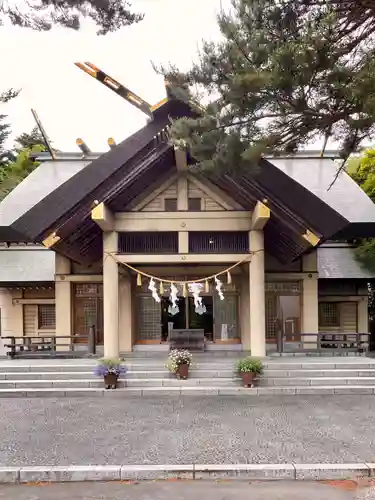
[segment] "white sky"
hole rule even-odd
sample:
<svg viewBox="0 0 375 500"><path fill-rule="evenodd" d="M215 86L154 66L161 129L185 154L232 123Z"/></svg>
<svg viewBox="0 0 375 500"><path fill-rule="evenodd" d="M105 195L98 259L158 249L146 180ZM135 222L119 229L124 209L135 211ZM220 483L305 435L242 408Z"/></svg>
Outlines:
<svg viewBox="0 0 375 500"><path fill-rule="evenodd" d="M29 108L35 108L54 146L65 152L78 150L74 140L81 136L93 151L99 152L108 150L107 137L113 137L119 142L145 124L146 119L144 114L75 66L74 62L90 61L153 105L165 97L163 79L154 72L151 63L176 63L182 69L187 69L196 54L201 40L215 38L219 35L215 17L220 7L220 0L132 0L135 10L144 12L146 16L141 23L104 36L96 36L95 27L86 22L80 32L56 27L49 32L40 32L8 26L0 27L1 92L10 87L22 89L21 95L0 109L0 113L8 113L14 136L24 132L30 132L35 124Z"/></svg>

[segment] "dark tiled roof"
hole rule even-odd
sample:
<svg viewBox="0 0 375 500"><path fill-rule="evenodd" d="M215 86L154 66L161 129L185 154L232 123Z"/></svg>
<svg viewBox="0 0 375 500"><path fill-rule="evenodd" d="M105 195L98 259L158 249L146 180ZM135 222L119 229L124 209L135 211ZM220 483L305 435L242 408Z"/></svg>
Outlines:
<svg viewBox="0 0 375 500"><path fill-rule="evenodd" d="M180 103L171 101L154 113L154 119L137 132L101 156L91 155L79 162L80 155L60 155L56 161L44 163L0 204L0 241L41 241L52 232L56 232L61 239L54 248L73 259L81 262L86 256L88 261L98 259L102 247L97 234L99 230L89 217L95 200L103 201L116 211L147 188L147 184L176 169L173 150L165 133L171 117L186 116L190 111ZM365 194L344 172L328 192L328 187L336 171L336 165L331 158L297 156L285 158L269 158L262 160L258 175L252 176L243 174L240 178L213 174L211 180L248 210L252 210L257 200L267 199L271 210L271 219L265 230L265 241L273 255L283 261L296 259L312 246L303 237L307 230L313 231L323 242L338 234L342 237L349 231L357 232L359 236L375 236L375 207Z"/></svg>
<svg viewBox="0 0 375 500"><path fill-rule="evenodd" d="M42 163L29 175L9 194L5 198L0 204L0 228L10 229L15 222L30 211L36 205L42 201L52 192L57 189L68 180L84 169L91 162L87 160L75 161L57 161L46 161ZM7 241L22 241L17 234L15 238L10 237ZM24 237L27 241L27 236Z"/></svg>

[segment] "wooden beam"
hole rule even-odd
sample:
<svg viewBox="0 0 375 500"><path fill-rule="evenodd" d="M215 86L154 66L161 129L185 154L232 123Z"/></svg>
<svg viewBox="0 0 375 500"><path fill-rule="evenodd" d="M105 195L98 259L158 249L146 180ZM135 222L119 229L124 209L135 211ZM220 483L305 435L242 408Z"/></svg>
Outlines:
<svg viewBox="0 0 375 500"><path fill-rule="evenodd" d="M91 217L94 222L104 231L112 231L114 226L114 218L112 213L107 206L103 203L99 203L91 212Z"/></svg>
<svg viewBox="0 0 375 500"><path fill-rule="evenodd" d="M175 159L177 171L187 171L188 169L187 156L186 150L175 147L174 149Z"/></svg>
<svg viewBox="0 0 375 500"><path fill-rule="evenodd" d="M64 281L65 282L82 282L82 281L86 282L101 283L103 280L103 275L101 274L89 275L83 274L85 275L79 274L56 274L55 277L55 281L58 282Z"/></svg>
<svg viewBox="0 0 375 500"><path fill-rule="evenodd" d="M91 151L90 149L82 138L78 138L77 137L76 142L77 145L84 155L88 155L92 152Z"/></svg>
<svg viewBox="0 0 375 500"><path fill-rule="evenodd" d="M310 245L314 247L317 246L321 238L311 231L307 229L305 233L303 234L302 235L303 238L310 243Z"/></svg>
<svg viewBox="0 0 375 500"><path fill-rule="evenodd" d="M145 264L149 265L156 264L203 264L213 264L217 263L224 264L229 263L227 264L235 263L250 257L250 253L242 254L193 254L188 254L117 254L116 259L119 263L140 264Z"/></svg>
<svg viewBox="0 0 375 500"><path fill-rule="evenodd" d="M209 211L205 212L130 212L116 213L115 217L114 230L121 232L127 231L136 232L159 231L165 232L166 231L250 231L252 226L251 216L251 212L243 211Z"/></svg>
<svg viewBox="0 0 375 500"><path fill-rule="evenodd" d="M61 238L54 232L53 232L42 241L43 246L47 247L45 248L50 248L60 241Z"/></svg>
<svg viewBox="0 0 375 500"><path fill-rule="evenodd" d="M262 230L268 221L270 217L270 210L268 206L267 207L265 203L258 201L253 212L252 217L252 230ZM267 200L262 200L265 201Z"/></svg>
<svg viewBox="0 0 375 500"><path fill-rule="evenodd" d="M223 266L219 263L215 263L211 265L207 263L197 266L194 262L189 264L181 265L177 264L160 267L158 264L154 265L145 265L137 266L138 269L144 272L155 276L169 278L167 277L182 276L190 276L203 277L218 274L223 271ZM230 272L232 276L238 276L244 272L242 266L238 266L231 270ZM120 266L119 269L125 269L125 266ZM134 275L134 271L130 272Z"/></svg>
<svg viewBox="0 0 375 500"><path fill-rule="evenodd" d="M107 142L110 148L113 149L116 147L116 143L114 139L115 138L109 137L111 138L108 138Z"/></svg>
<svg viewBox="0 0 375 500"><path fill-rule="evenodd" d="M13 299L12 300L12 304L15 305L20 304L29 305L50 304L55 304L55 298L41 298L21 299L15 298Z"/></svg>
<svg viewBox="0 0 375 500"><path fill-rule="evenodd" d="M186 174L180 171L177 182L177 210L180 211L187 211L188 209L188 182Z"/></svg>

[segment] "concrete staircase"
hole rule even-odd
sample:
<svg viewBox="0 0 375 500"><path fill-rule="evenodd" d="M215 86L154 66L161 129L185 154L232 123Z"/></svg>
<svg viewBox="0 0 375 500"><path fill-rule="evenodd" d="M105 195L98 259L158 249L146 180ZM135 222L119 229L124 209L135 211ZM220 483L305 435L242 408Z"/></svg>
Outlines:
<svg viewBox="0 0 375 500"><path fill-rule="evenodd" d="M126 363L129 370L125 377L119 381L119 387L115 390L104 390L103 381L92 374L96 361L91 359L59 360L0 361L0 397L76 397L113 396L124 397L128 396L217 395L227 396L268 395L292 394L296 395L345 394L375 394L375 360L363 357L331 358L279 358L266 360L264 373L259 380L256 388L247 389L241 386L241 380L235 372L234 365L237 355L217 357L205 354L195 356L195 365L190 371L189 380L178 380L164 368L165 356L147 357L131 357Z"/></svg>

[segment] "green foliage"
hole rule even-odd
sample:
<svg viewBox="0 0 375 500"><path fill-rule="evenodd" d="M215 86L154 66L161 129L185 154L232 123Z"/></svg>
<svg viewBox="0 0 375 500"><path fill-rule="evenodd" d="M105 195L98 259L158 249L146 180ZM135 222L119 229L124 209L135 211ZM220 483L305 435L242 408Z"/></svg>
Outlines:
<svg viewBox="0 0 375 500"><path fill-rule="evenodd" d="M27 3L28 12L20 11L16 3L0 0L0 17L7 18L16 26L26 27L41 31L50 30L53 26L58 25L76 30L80 29L81 24L80 21L82 17L90 18L99 27L98 34L103 35L117 30L121 28L138 22L143 19L143 15L132 12L131 5L127 0L35 0ZM19 0L19 5L24 7L25 3Z"/></svg>
<svg viewBox="0 0 375 500"><path fill-rule="evenodd" d="M13 162L9 162L6 167L0 170L0 201L6 197L14 188L36 168L39 164L29 157L31 153L37 153L45 150L44 145L35 145L30 148L19 151L19 152L16 158Z"/></svg>
<svg viewBox="0 0 375 500"><path fill-rule="evenodd" d="M359 158L355 158L355 165L353 162L352 167L355 166L352 171L348 170L351 176L370 198L375 202L375 149L367 149ZM375 272L375 239L369 238L371 239L363 239L356 249L356 256L359 262L360 262L367 268Z"/></svg>
<svg viewBox="0 0 375 500"><path fill-rule="evenodd" d="M369 149L364 152L364 154L360 157L356 171L351 174L352 178L356 181L371 199L375 203L375 149Z"/></svg>
<svg viewBox="0 0 375 500"><path fill-rule="evenodd" d="M0 171L0 201L16 187L23 179L27 177L39 164L32 159L32 154L39 153L47 149L44 140L37 127L36 127L29 133L24 133L17 137L15 141L16 143L13 151L7 153L7 156L12 158L4 162Z"/></svg>
<svg viewBox="0 0 375 500"><path fill-rule="evenodd" d="M98 360L97 365L94 370L94 375L101 376L114 375L117 377L127 372L127 367L122 364L123 360L119 358L102 358Z"/></svg>
<svg viewBox="0 0 375 500"><path fill-rule="evenodd" d="M98 360L98 365L100 365L110 369L113 368L115 368L119 366L123 363L123 360L120 358L102 358Z"/></svg>
<svg viewBox="0 0 375 500"><path fill-rule="evenodd" d="M263 363L259 359L248 357L246 357L241 359L236 362L236 368L238 372L252 372L258 374L262 373L263 369Z"/></svg>
<svg viewBox="0 0 375 500"><path fill-rule="evenodd" d="M10 134L10 128L9 124L5 122L7 116L0 113L0 169L6 167L9 163L14 157L10 151L5 148L5 144ZM0 94L0 105L6 103L15 97L19 94L18 90L11 89Z"/></svg>
<svg viewBox="0 0 375 500"><path fill-rule="evenodd" d="M375 272L375 239L371 238L369 239L364 239L361 243L356 249L356 256L359 261L368 269Z"/></svg>
<svg viewBox="0 0 375 500"><path fill-rule="evenodd" d="M366 21L354 30L357 21L348 21L354 12L336 2L305 0L233 0L231 11L219 14L218 21L222 37L219 42L204 42L198 61L185 74L174 67L158 69L168 80L175 95L187 101L192 100L202 103L203 95L211 100L200 118L185 118L175 121L171 129L171 138L174 143L187 145L201 167L219 169L223 171L254 170L262 153L291 153L312 140L321 138L323 150L329 137L338 142L344 159L365 139L375 133L375 60L374 19L367 13Z"/></svg>
<svg viewBox="0 0 375 500"><path fill-rule="evenodd" d="M352 175L356 173L360 165L361 160L361 156L353 156L349 158L346 164L346 170L349 175Z"/></svg>

